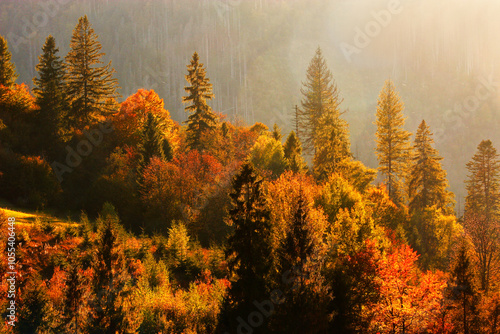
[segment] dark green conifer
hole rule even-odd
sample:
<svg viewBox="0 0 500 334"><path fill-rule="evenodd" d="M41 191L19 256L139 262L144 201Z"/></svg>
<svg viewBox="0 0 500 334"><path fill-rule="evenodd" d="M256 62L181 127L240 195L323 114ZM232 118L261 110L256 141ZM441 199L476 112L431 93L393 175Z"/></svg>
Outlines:
<svg viewBox="0 0 500 334"><path fill-rule="evenodd" d="M52 36L48 36L42 49L43 53L39 57L39 63L36 67L38 74L33 80L35 86L33 90L38 108L35 112L36 124L34 130L36 134L35 139L41 152L46 152L51 159L55 159L62 143L66 131L63 122L68 105L65 97L64 86L64 80L65 72L63 62L58 55L59 49L56 47L55 40Z"/></svg>
<svg viewBox="0 0 500 334"><path fill-rule="evenodd" d="M261 300L268 296L267 283L271 265L270 228L270 213L266 206L265 196L262 192L262 180L259 180L251 164L245 163L233 181L233 191L230 195L232 202L232 207L229 212L229 222L234 229L234 233L229 237L226 255L229 259L229 268L235 279L231 286L230 294L231 298L226 304L222 316L222 326L228 330L235 329L238 325L237 317L250 313L254 307L252 301ZM260 333L263 327L256 330Z"/></svg>
<svg viewBox="0 0 500 334"><path fill-rule="evenodd" d="M288 168L295 173L307 171L307 165L302 156L302 146L299 139L293 130L291 131L285 142L284 147L284 156L288 163Z"/></svg>
<svg viewBox="0 0 500 334"><path fill-rule="evenodd" d="M69 120L74 127L81 128L103 120L104 116L116 111L115 104L110 102L118 96L116 92L117 86L117 80L113 78L114 71L111 67L111 61L106 65L102 65L101 57L105 55L101 50L102 46L97 39L97 36L91 26L86 15L79 19L79 21L73 32L69 51L66 57L67 69L67 74L66 78L67 86L67 94L70 105L70 111L68 115Z"/></svg>
<svg viewBox="0 0 500 334"><path fill-rule="evenodd" d="M446 172L442 168L440 162L442 159L439 155L437 150L432 147L433 142L432 135L424 119L418 128L415 139L413 149L414 151L413 164L410 171L409 184L409 208L411 212L422 211L426 208L435 205L437 209L442 209L444 212L451 213L453 208L453 196L451 192L447 190L448 186L448 182L446 178Z"/></svg>
<svg viewBox="0 0 500 334"><path fill-rule="evenodd" d="M10 87L14 84L17 77L15 66L12 62L11 59L12 56L8 48L8 44L5 38L0 35L0 85L7 86L5 87Z"/></svg>
<svg viewBox="0 0 500 334"><path fill-rule="evenodd" d="M200 62L199 55L195 52L190 63L187 67L189 72L185 77L190 85L184 88L188 95L182 98L183 103L190 104L184 108L190 114L187 121L187 141L190 149L206 150L209 142L210 136L213 136L217 128L217 117L206 102L214 97L212 90L212 85L206 75L206 70Z"/></svg>

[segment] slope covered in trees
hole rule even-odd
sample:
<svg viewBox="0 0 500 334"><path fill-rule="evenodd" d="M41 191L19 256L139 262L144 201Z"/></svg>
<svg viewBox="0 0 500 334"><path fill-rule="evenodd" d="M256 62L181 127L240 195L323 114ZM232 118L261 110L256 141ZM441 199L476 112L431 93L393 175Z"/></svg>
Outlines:
<svg viewBox="0 0 500 334"><path fill-rule="evenodd" d="M355 156L371 168L378 167L372 139L374 115L373 104L384 80L391 76L405 102L408 128L413 132L424 118L433 130L435 142L443 157L443 167L447 170L451 189L456 194L457 208L463 212L466 193L462 180L468 175L465 165L481 140L488 138L495 142L500 140L497 129L500 125L494 111L499 105L496 80L500 75L495 65L500 54L496 41L496 33L500 27L496 18L500 13L500 5L482 0L457 6L451 4L445 14L437 1L409 2L399 8L381 34L370 40L370 45L347 58L341 46L345 43L356 47L357 29L363 31L373 12L377 13L387 9L387 1L364 0L352 2L320 1L313 6L306 0L292 2L268 0L156 1L123 0L118 2L94 0L45 2L36 0L5 0L0 3L0 32L8 41L20 80L31 86L40 50L49 34L55 37L62 56L68 53L72 29L81 15L87 14L107 55L102 60L106 64L112 59L123 100L141 88L154 89L166 102L173 119L180 123L187 118L182 102L178 97L183 94L185 67L193 51L197 50L206 66L217 98L209 103L214 110L222 111L232 118L244 119L247 123L262 122L271 127L276 121L286 133L293 129L293 122L288 116L294 105L300 105L300 90L306 68L312 56L311 51L320 45L344 99L345 118L350 125L351 148ZM478 17L489 24L475 24Z"/></svg>
<svg viewBox="0 0 500 334"><path fill-rule="evenodd" d="M412 139L403 111L404 95L398 96L399 86L388 80L371 110L376 125L369 134L379 161L380 179L351 149L349 114L340 110L342 98L320 48L310 48L311 61L302 68L304 80L297 132L275 123L272 129L259 122L249 125L216 108L218 80L209 80L210 60L188 52L184 66L184 90L174 98L184 103L189 115L184 125L174 121L165 106L171 103L151 87L145 87L117 102L117 81L110 66L101 63L106 51L87 16L79 18L66 56L58 50L56 38L49 35L40 51L33 92L24 84L16 84L16 66L12 60L9 44L0 38L0 73L4 73L0 87L0 197L19 206L40 210L52 210L72 217L76 224L57 226L40 219L28 224L17 224L15 241L8 240L13 221L0 209L0 249L16 248L16 326L4 322L2 329L8 332L147 333L479 333L496 333L500 301L500 227L498 219L499 163L494 141L483 139L468 164L466 213L457 215L431 125L422 120ZM6 277L8 253L0 253L1 292L0 306L5 317L8 304Z"/></svg>

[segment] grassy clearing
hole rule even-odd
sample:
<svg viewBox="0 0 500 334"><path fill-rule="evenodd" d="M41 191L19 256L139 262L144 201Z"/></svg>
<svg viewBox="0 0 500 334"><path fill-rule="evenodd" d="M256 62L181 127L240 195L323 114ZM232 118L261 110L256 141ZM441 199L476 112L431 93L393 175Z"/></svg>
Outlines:
<svg viewBox="0 0 500 334"><path fill-rule="evenodd" d="M56 217L56 216L49 213L35 211L23 208L18 208L6 201L0 199L0 208L5 212L7 216L16 218L16 223L21 224L32 224L38 219L42 221L46 221L56 226L66 227L69 226L76 226L79 224L74 222L67 218Z"/></svg>

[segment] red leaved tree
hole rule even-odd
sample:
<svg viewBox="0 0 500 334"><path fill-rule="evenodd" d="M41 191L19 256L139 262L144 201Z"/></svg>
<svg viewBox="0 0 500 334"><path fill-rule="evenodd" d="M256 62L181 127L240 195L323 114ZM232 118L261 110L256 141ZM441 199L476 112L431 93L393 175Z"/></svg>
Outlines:
<svg viewBox="0 0 500 334"><path fill-rule="evenodd" d="M140 143L141 137L141 131L148 114L150 113L157 117L162 122L162 126L166 137L175 150L179 145L178 126L171 118L169 113L164 107L164 103L154 90L149 90L139 89L136 93L128 97L121 105L118 113L114 115L113 120L116 135L121 144L126 144L132 146L136 146Z"/></svg>
<svg viewBox="0 0 500 334"><path fill-rule="evenodd" d="M443 276L440 272L434 273L429 272L425 273L420 272L416 263L418 256L408 245L401 245L381 259L379 269L380 299L371 309L373 316L371 327L372 332L389 333L417 333L431 326L437 321L443 297L443 289L447 286Z"/></svg>

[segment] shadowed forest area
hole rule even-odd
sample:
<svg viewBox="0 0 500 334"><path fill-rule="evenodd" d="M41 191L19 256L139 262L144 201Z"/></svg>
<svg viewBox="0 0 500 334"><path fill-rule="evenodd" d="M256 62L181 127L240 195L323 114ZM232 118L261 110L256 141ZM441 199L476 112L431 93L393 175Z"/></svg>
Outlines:
<svg viewBox="0 0 500 334"><path fill-rule="evenodd" d="M355 2L255 1L61 1L7 1L0 3L0 208L0 253L2 333L21 333L500 333L500 157L497 151L497 95L493 60L468 48L448 62L449 51L437 47L412 54L403 50L433 43L418 37L403 39L395 30L421 32L430 21L432 5L424 1ZM451 26L469 7L463 4L444 16L441 28ZM353 21L366 11L366 19L351 31L346 20L329 21L345 10ZM376 66L388 42L401 53ZM423 23L420 27L404 21L410 7ZM475 37L465 29L464 40ZM454 76L458 84L445 83Z"/></svg>

